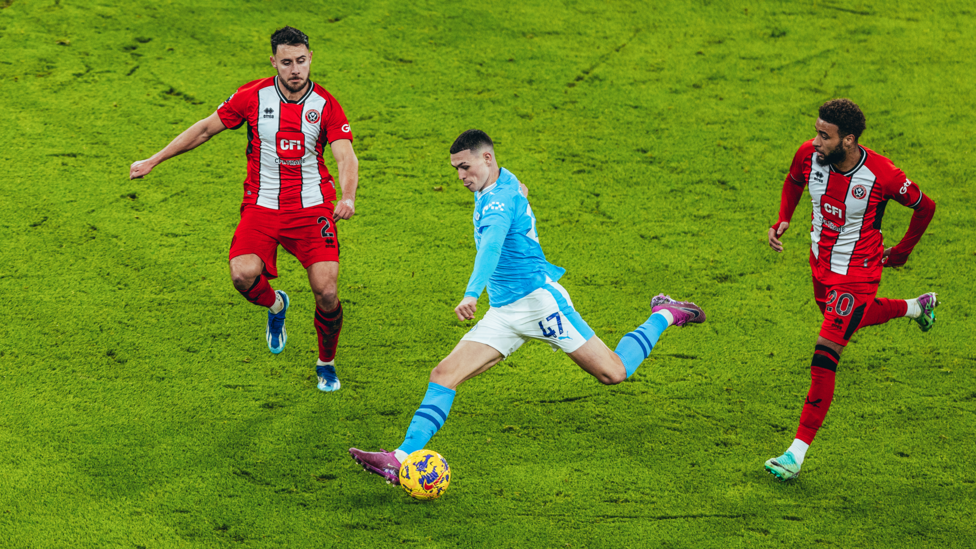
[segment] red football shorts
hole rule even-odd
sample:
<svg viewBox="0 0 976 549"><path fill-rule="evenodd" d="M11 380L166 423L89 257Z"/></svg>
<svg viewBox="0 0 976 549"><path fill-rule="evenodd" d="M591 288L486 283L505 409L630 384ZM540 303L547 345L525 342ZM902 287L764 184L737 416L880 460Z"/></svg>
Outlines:
<svg viewBox="0 0 976 549"><path fill-rule="evenodd" d="M241 220L232 239L229 255L230 260L240 255L255 254L264 262L264 275L272 279L277 277L276 259L278 244L298 259L306 269L314 263L324 261L339 262L339 247L338 236L333 218L333 204L325 203L320 205L296 210L274 210L255 205L246 204L241 207Z"/></svg>
<svg viewBox="0 0 976 549"><path fill-rule="evenodd" d="M815 299L824 316L819 335L839 345L845 346L856 331L860 328L865 312L873 303L878 290L878 282L851 282L833 285L827 285L820 282L817 278L813 276L813 283Z"/></svg>

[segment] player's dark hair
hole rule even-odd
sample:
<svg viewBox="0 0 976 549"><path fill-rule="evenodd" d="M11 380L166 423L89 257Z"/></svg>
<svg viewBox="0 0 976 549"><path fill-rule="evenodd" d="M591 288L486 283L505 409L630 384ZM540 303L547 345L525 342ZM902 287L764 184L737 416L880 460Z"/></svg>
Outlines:
<svg viewBox="0 0 976 549"><path fill-rule="evenodd" d="M855 135L855 143L866 128L866 120L864 114L857 105L848 99L842 98L829 101L823 104L819 109L819 118L828 123L833 124L838 126L839 132L841 138L851 134Z"/></svg>
<svg viewBox="0 0 976 549"><path fill-rule="evenodd" d="M486 147L493 149L493 143L490 137L483 131L476 129L469 129L464 132L455 140L450 149L450 153L453 154L466 150L477 151Z"/></svg>
<svg viewBox="0 0 976 549"><path fill-rule="evenodd" d="M292 45L290 46L305 45L308 49L309 41L307 35L294 27L286 26L275 31L271 38L272 54L276 54L277 47L281 45Z"/></svg>

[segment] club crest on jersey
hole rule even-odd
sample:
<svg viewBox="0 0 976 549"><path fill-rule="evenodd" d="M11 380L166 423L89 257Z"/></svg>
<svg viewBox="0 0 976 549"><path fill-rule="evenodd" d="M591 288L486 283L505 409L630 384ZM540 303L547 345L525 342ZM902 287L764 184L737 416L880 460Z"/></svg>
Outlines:
<svg viewBox="0 0 976 549"><path fill-rule="evenodd" d="M864 199L867 194L866 189L861 185L855 185L851 192L852 196L856 199Z"/></svg>
<svg viewBox="0 0 976 549"><path fill-rule="evenodd" d="M318 110L314 109L310 109L305 113L305 118L308 122L313 124L317 122L320 118L320 114Z"/></svg>

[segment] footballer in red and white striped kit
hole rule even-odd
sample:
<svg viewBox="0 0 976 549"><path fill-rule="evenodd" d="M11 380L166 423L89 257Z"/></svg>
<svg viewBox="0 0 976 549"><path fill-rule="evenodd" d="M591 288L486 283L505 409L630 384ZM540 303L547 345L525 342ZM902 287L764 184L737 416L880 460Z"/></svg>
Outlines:
<svg viewBox="0 0 976 549"><path fill-rule="evenodd" d="M883 267L903 266L934 215L935 204L888 159L857 143L866 126L865 117L857 105L847 99L836 99L821 105L815 126L817 137L802 144L796 154L783 186L779 219L768 231L768 244L779 253L783 248L781 239L806 186L813 203L810 258L815 298L824 318L816 344L811 367L811 385L802 411L795 441L785 453L766 462L765 468L781 480L790 480L798 475L807 450L824 420L833 398L837 365L843 350L854 333L862 327L882 324L894 318L912 317L925 332L935 323L936 294L931 292L914 299L901 300L876 297ZM881 227L885 209L891 200L915 210L907 232L898 244L885 249Z"/></svg>
<svg viewBox="0 0 976 549"><path fill-rule="evenodd" d="M352 146L353 135L343 109L329 92L309 79L312 56L306 35L293 27L283 27L271 36L271 63L278 74L240 86L212 115L194 124L153 157L131 164L130 178L142 178L161 162L198 146L223 130L247 127L247 168L240 222L231 241L229 256L231 277L235 287L249 302L269 308L266 337L269 349L276 354L283 351L287 340L285 318L290 300L284 291L272 289L269 281L277 277L276 258L279 244L298 258L306 270L316 301L314 323L319 339L318 389L331 392L341 388L333 365L343 317L337 293L339 243L335 220L351 218L355 212L355 196L358 183L358 161ZM336 196L335 181L324 162L323 153L328 144L335 159L343 198L333 207Z"/></svg>

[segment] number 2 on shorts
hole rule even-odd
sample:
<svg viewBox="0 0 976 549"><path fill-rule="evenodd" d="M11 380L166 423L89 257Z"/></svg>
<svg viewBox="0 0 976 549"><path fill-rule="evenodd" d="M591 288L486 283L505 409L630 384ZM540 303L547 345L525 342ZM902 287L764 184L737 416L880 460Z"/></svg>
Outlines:
<svg viewBox="0 0 976 549"><path fill-rule="evenodd" d="M327 217L321 216L316 221L317 224L325 223L321 229L321 234L323 238L327 238L334 237L334 233L330 231L331 225Z"/></svg>

